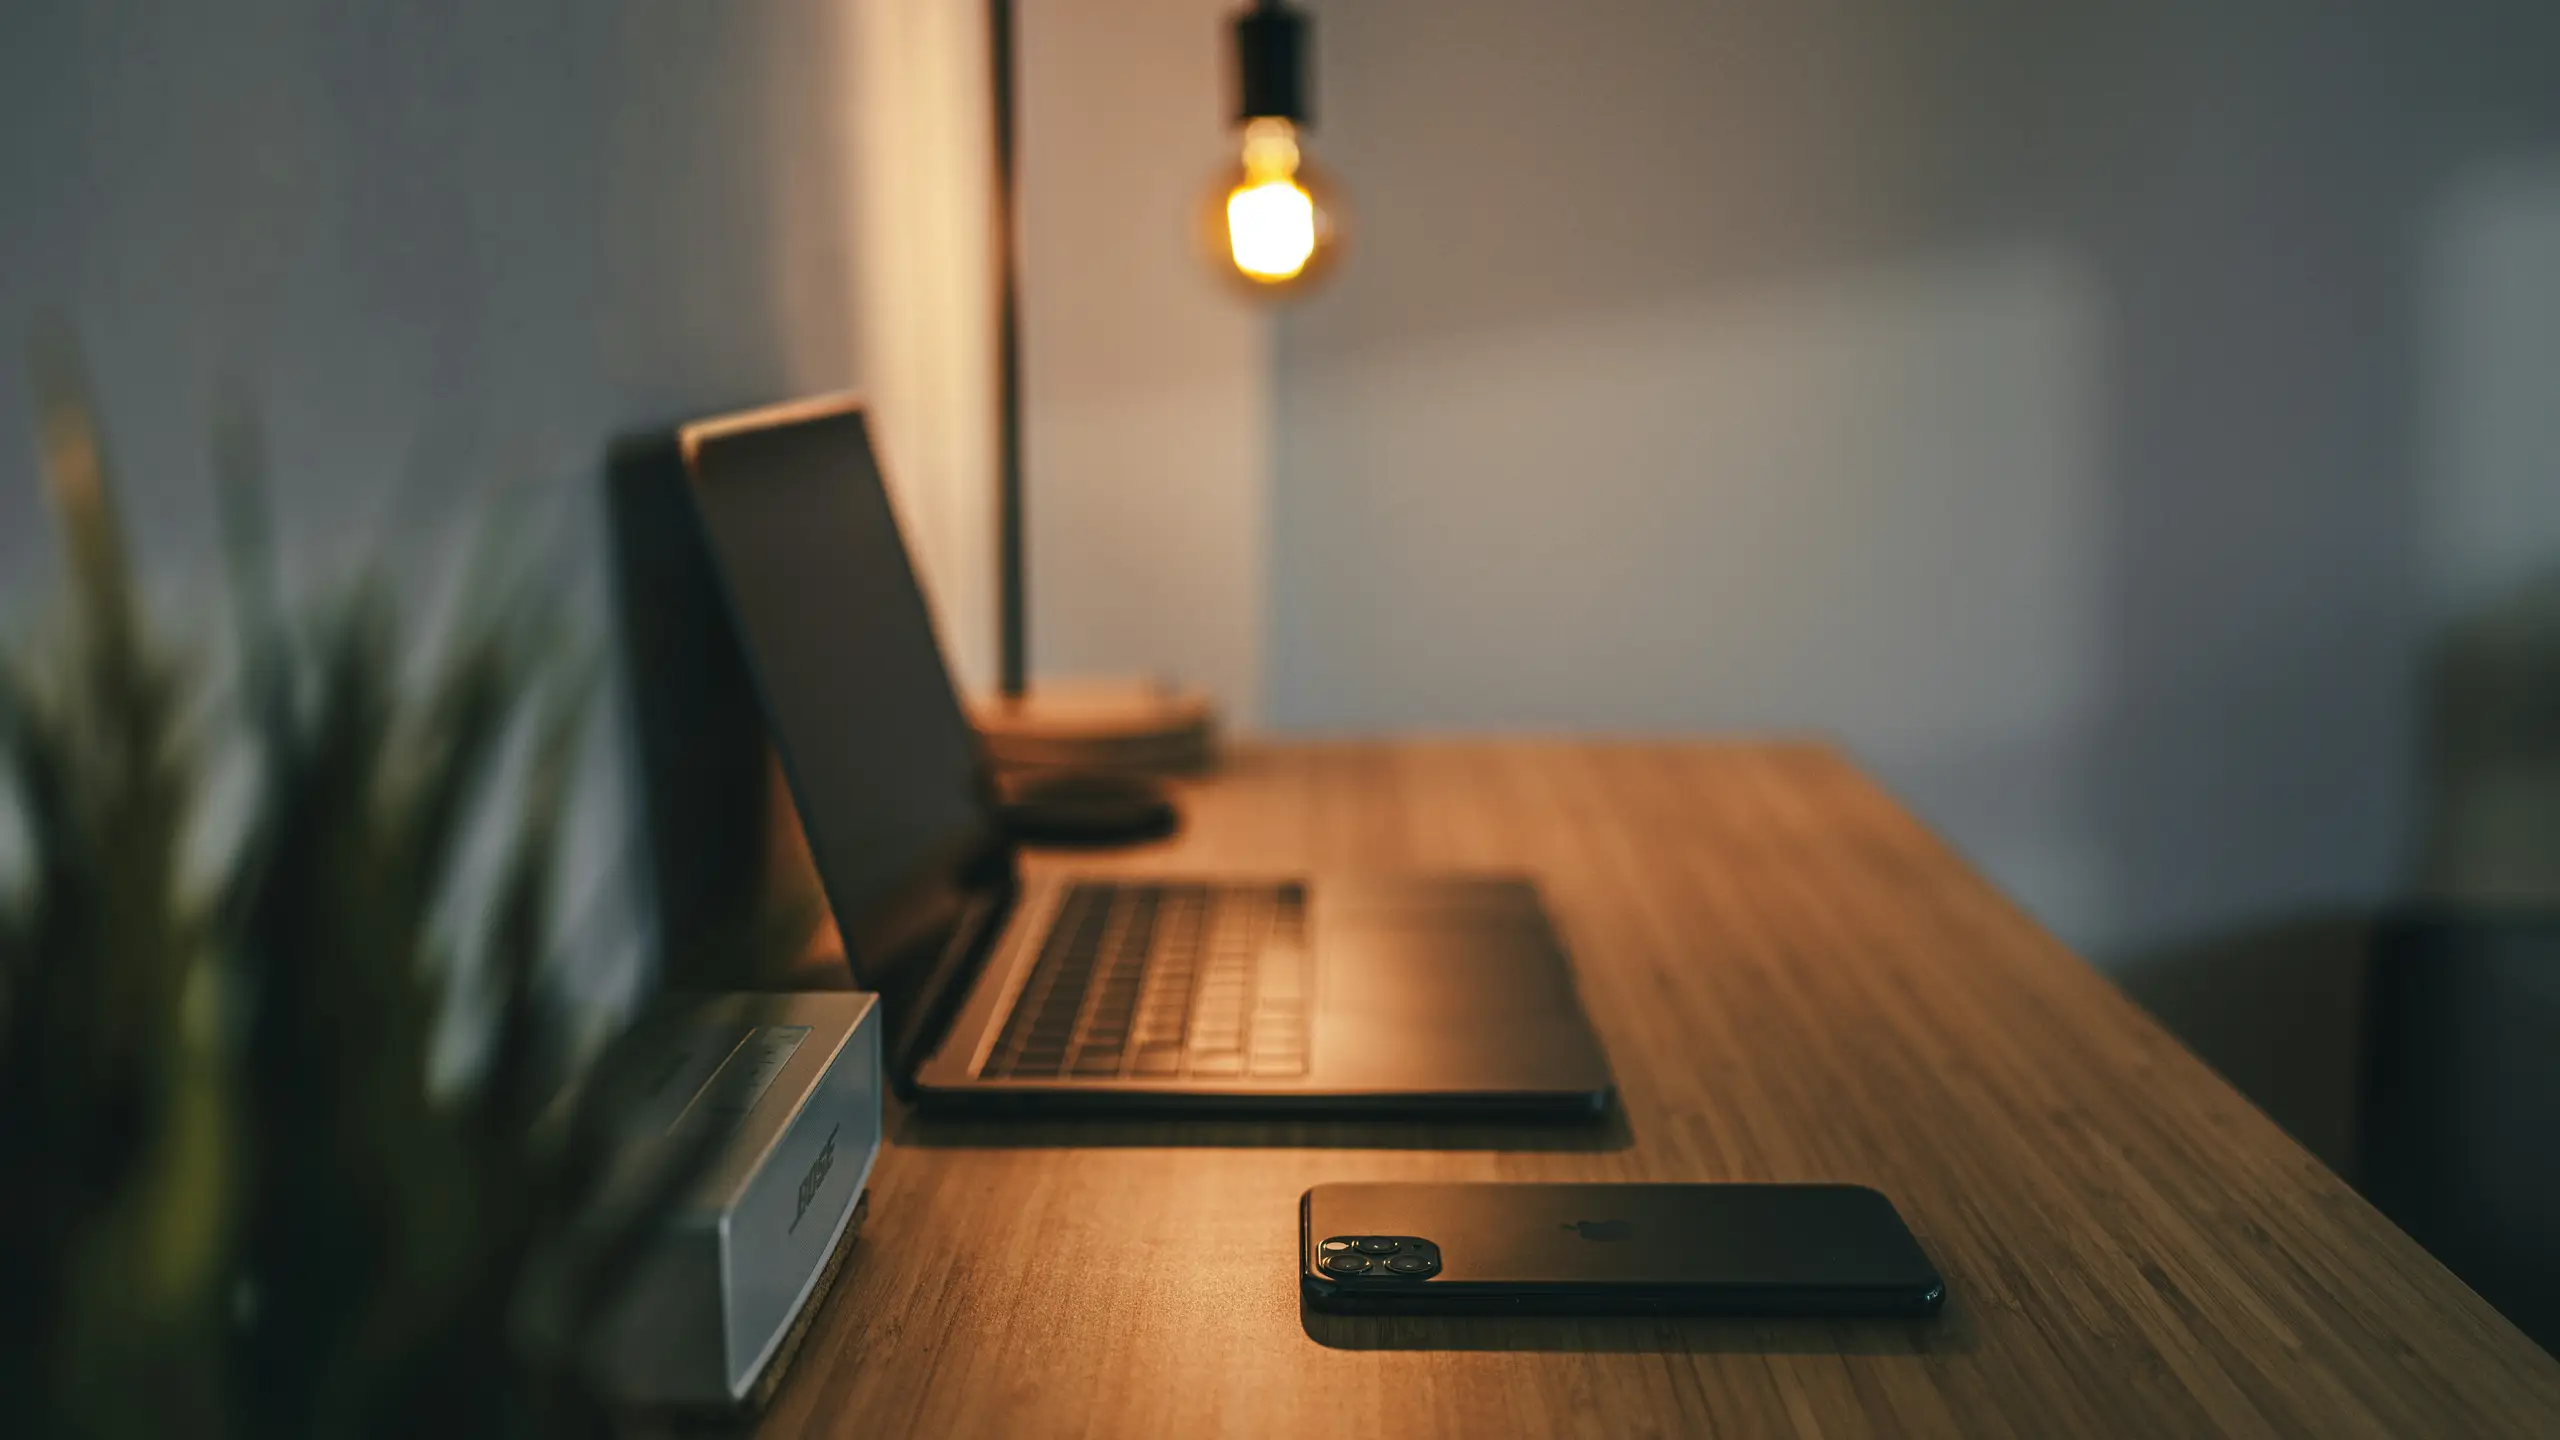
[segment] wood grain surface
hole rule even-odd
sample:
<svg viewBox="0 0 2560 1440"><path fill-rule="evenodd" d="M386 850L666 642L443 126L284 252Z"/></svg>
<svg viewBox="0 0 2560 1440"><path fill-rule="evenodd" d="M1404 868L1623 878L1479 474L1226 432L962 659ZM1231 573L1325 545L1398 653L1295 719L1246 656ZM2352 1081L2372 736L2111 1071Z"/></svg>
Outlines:
<svg viewBox="0 0 2560 1440"><path fill-rule="evenodd" d="M1808 745L1410 743L1249 748L1192 793L1181 838L1128 856L1039 858L1037 866L1214 870L1523 869L1540 878L1621 1086L1622 1114L1591 1130L1337 1122L949 1122L901 1114L872 1180L869 1226L762 1427L768 1435L2197 1435L2560 1435L2560 1368L1832 751ZM1329 1318L1302 1311L1296 1284L1296 1200L1318 1181L1422 1179L1860 1181L1892 1195L1949 1282L1947 1311L1934 1323Z"/></svg>

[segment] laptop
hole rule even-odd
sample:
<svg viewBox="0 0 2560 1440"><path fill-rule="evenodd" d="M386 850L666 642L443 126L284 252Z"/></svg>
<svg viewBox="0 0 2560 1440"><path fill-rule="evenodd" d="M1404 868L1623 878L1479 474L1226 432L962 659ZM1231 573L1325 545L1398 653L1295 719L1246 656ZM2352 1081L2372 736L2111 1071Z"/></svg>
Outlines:
<svg viewBox="0 0 2560 1440"><path fill-rule="evenodd" d="M999 821L992 777L945 664L857 402L836 397L705 421L680 432L690 494L856 982L882 997L891 1085L917 1105L1019 1109L1597 1116L1609 1103L1612 1076L1575 990L1570 963L1532 883L1521 876L1150 872L1025 876Z"/></svg>

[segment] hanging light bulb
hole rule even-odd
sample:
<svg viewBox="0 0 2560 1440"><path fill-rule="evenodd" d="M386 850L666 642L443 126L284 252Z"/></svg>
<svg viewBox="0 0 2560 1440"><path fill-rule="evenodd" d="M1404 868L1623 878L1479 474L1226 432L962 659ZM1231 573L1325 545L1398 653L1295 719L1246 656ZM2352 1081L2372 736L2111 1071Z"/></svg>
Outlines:
<svg viewBox="0 0 2560 1440"><path fill-rule="evenodd" d="M1302 162L1295 124L1282 118L1264 116L1245 125L1241 172L1225 196L1224 215L1230 257L1236 269L1249 280L1265 284L1285 284L1302 276L1317 252L1322 216L1314 197L1299 178Z"/></svg>
<svg viewBox="0 0 2560 1440"><path fill-rule="evenodd" d="M1310 117L1304 68L1309 27L1306 17L1279 0L1262 0L1234 21L1239 83L1240 157L1210 196L1209 227L1226 266L1252 289L1271 293L1293 290L1322 272L1332 256L1337 236L1329 188L1306 159L1301 142Z"/></svg>

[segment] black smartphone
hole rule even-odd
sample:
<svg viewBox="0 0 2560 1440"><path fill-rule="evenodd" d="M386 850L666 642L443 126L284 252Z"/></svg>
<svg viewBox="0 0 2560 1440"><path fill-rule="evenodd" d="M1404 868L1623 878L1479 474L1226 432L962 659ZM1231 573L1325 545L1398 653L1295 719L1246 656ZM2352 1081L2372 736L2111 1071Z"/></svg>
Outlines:
<svg viewBox="0 0 2560 1440"><path fill-rule="evenodd" d="M1326 1311L1370 1313L1682 1313L1763 1316L1927 1316L1941 1308L1945 1286L1889 1199L1869 1187L1833 1184L1601 1184L1391 1183L1318 1185L1301 1202L1302 1288L1311 1304Z"/></svg>

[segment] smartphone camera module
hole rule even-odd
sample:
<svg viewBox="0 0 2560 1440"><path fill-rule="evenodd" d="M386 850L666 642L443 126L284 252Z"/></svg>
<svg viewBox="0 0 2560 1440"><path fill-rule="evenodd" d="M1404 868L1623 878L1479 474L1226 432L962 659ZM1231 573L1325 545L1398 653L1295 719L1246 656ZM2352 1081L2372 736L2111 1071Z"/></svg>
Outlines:
<svg viewBox="0 0 2560 1440"><path fill-rule="evenodd" d="M1319 1268L1331 1276L1380 1280L1419 1280L1437 1274L1442 1265L1436 1244L1416 1237L1384 1236L1339 1236L1326 1239L1319 1246Z"/></svg>

